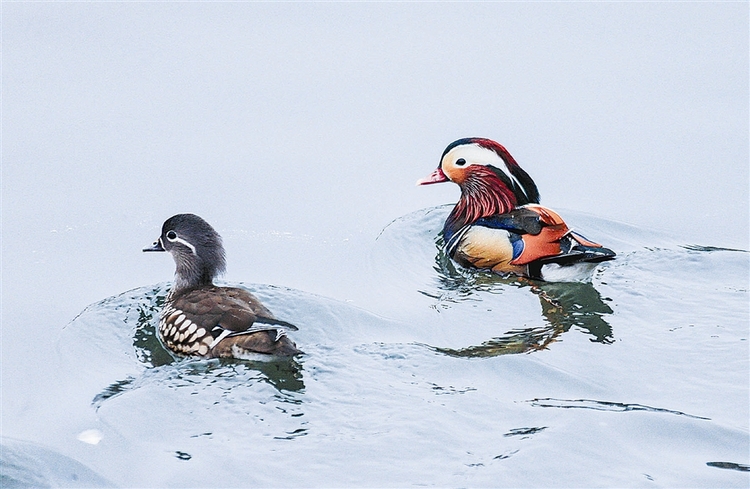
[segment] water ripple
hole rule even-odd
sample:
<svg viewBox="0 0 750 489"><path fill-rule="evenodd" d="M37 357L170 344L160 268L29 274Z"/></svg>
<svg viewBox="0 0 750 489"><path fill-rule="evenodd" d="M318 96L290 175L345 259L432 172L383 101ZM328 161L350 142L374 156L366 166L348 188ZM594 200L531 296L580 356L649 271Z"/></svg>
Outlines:
<svg viewBox="0 0 750 489"><path fill-rule="evenodd" d="M706 465L712 467L741 471L742 472L750 472L750 465L741 464L730 462L707 462Z"/></svg>
<svg viewBox="0 0 750 489"><path fill-rule="evenodd" d="M632 411L643 411L672 414L683 416L696 419L710 420L710 418L689 414L679 411L662 408L653 407L639 404L621 403L605 401L599 401L587 399L568 400L548 398L541 398L527 401L533 406L539 407L570 408L589 409L603 411L623 412Z"/></svg>

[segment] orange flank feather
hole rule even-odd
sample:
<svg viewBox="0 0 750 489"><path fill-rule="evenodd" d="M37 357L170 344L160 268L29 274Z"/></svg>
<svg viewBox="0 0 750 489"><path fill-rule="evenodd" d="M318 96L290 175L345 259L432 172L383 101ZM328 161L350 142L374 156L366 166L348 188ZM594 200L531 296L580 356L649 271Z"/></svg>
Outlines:
<svg viewBox="0 0 750 489"><path fill-rule="evenodd" d="M561 240L570 231L567 225L558 214L550 209L538 205L530 204L525 207L540 215L540 220L544 225L538 235L526 234L523 236L524 246L523 252L515 259L509 262L514 265L525 265L539 259L557 255L561 253Z"/></svg>

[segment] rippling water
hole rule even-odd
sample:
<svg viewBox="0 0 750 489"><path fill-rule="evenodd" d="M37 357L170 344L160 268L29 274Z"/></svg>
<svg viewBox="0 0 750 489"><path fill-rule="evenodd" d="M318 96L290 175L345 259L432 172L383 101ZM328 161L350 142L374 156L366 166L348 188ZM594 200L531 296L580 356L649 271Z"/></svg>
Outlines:
<svg viewBox="0 0 750 489"><path fill-rule="evenodd" d="M306 353L295 360L260 363L176 358L162 347L155 335L158 313L170 284L141 287L91 305L62 330L53 364L59 404L48 409L67 413L50 432L48 446L71 454L89 469L60 465L52 455L27 458L12 440L4 440L4 451L19 454L10 473L4 457L4 483L15 484L154 486L477 486L748 486L748 252L681 244L672 238L580 214L566 213L570 223L619 252L617 260L599 265L590 283L543 283L459 268L442 254L439 232L448 207L421 210L394 221L360 252L368 257L359 294L369 298L361 307L296 290L261 284L231 284L251 289L277 316L301 326L293 338Z"/></svg>

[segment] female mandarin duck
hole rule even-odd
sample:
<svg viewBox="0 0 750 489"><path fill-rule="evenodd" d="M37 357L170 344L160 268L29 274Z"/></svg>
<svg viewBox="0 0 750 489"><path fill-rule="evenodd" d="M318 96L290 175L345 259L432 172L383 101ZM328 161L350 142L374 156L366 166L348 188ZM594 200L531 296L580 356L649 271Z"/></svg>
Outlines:
<svg viewBox="0 0 750 489"><path fill-rule="evenodd" d="M287 336L285 329L298 330L292 324L279 320L254 296L244 289L232 287L220 287L213 284L214 278L225 270L225 254L220 235L203 219L193 214L179 214L170 218L163 224L161 236L149 247L142 251L169 251L176 264L175 282L167 297L161 316L158 329L160 338L169 350L179 354L215 358L268 359L272 356L291 356L301 353Z"/></svg>
<svg viewBox="0 0 750 489"><path fill-rule="evenodd" d="M439 167L428 177L416 183L422 185L451 181L461 187L461 197L444 224L443 235L448 254L461 265L541 279L552 277L556 269L582 264L589 264L585 268L590 269L597 263L615 258L614 252L573 232L556 212L539 205L539 193L535 183L503 146L492 140L480 138L464 138L452 143L444 150Z"/></svg>

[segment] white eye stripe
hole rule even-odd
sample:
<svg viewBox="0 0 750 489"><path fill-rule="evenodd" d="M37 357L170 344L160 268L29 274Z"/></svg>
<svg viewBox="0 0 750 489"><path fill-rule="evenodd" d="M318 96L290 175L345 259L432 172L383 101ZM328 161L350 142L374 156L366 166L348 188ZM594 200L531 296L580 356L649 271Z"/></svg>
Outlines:
<svg viewBox="0 0 750 489"><path fill-rule="evenodd" d="M191 249L192 253L197 256L196 249L191 243L190 243L178 237L173 240L174 242L178 242Z"/></svg>
<svg viewBox="0 0 750 489"><path fill-rule="evenodd" d="M496 152L474 143L469 145L458 146L446 154L446 158L451 155L450 161L455 165L461 167L469 166L473 164L496 167L504 173L514 185L518 188L528 197L525 188L515 176L510 171L505 161ZM465 159L466 163L461 165L457 164L460 159Z"/></svg>
<svg viewBox="0 0 750 489"><path fill-rule="evenodd" d="M167 239L171 242L175 243L179 243L187 247L191 250L194 255L198 255L197 254L195 246L183 239L179 237L172 231L170 231L167 235ZM174 235L174 239L170 237L170 234Z"/></svg>

